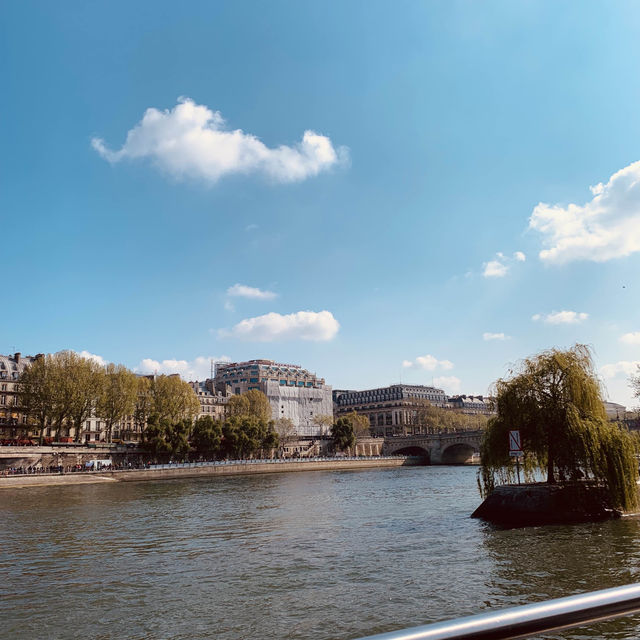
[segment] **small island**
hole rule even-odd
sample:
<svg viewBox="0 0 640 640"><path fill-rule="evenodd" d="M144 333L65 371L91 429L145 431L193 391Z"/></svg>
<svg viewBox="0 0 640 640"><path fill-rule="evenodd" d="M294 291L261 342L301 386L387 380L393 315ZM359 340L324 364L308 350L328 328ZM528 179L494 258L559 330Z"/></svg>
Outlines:
<svg viewBox="0 0 640 640"><path fill-rule="evenodd" d="M484 501L471 515L502 526L520 526L604 520L635 511L638 506L637 439L618 423L609 421L603 405L601 385L596 375L589 346L577 344L567 350L551 349L524 360L504 378L495 382L496 417L489 422L481 447L481 464L478 481ZM519 430L523 454L521 459L512 457L509 448L510 430ZM525 483L520 485L518 476L521 468ZM546 476L546 482L539 481Z"/></svg>

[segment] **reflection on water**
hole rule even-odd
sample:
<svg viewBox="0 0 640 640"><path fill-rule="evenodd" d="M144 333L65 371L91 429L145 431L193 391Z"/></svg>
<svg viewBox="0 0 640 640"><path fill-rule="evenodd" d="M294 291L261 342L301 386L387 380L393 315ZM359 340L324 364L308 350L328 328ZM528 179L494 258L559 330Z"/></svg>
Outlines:
<svg viewBox="0 0 640 640"><path fill-rule="evenodd" d="M640 523L634 519L586 525L500 530L468 517L479 502L473 467L424 467L354 472L318 472L132 484L85 485L0 492L0 575L0 617L4 638L75 638L222 639L262 638L266 640L350 638L423 623L640 580ZM636 638L640 625L627 619L547 637L577 638Z"/></svg>

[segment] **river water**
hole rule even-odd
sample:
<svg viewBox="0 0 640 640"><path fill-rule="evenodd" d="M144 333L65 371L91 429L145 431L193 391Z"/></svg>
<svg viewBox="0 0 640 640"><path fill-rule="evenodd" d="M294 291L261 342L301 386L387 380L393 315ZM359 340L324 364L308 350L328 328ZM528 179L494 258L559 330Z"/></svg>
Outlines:
<svg viewBox="0 0 640 640"><path fill-rule="evenodd" d="M640 581L640 521L633 519L594 524L501 530L468 517L479 502L474 467L440 467L436 466L362 471L315 472L154 482L100 484L0 491L0 638L35 640L66 638L184 640L296 639L313 640L346 639L514 605ZM640 618L613 621L548 637L574 638L639 638Z"/></svg>

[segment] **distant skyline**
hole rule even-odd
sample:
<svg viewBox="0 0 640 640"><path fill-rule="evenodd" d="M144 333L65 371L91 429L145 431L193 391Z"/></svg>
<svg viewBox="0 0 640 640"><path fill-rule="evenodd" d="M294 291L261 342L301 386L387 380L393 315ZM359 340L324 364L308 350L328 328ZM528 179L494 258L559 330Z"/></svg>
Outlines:
<svg viewBox="0 0 640 640"><path fill-rule="evenodd" d="M5 302L0 322L0 352L31 354L71 349L142 371L176 372L188 379L208 376L211 358L237 361L260 358L299 363L337 388L371 388L401 381L441 386L449 393L482 394L518 360L546 348L590 344L610 400L637 407L627 380L640 363L640 84L640 6L631 2L472 2L269 2L126 3L121 1L65 4L27 0L0 7L0 60L5 98L0 115L0 204Z"/></svg>

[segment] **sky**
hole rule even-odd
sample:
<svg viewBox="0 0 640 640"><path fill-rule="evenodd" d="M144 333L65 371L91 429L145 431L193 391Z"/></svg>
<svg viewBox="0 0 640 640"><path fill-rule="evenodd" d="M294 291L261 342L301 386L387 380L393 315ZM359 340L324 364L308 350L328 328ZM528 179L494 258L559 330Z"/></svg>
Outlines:
<svg viewBox="0 0 640 640"><path fill-rule="evenodd" d="M264 358L303 365L335 388L365 389L400 382L435 384L450 393L484 394L521 359L548 348L589 344L609 400L636 407L628 381L640 360L640 5L615 1L405 1L135 2L22 2L0 2L0 72L4 82L0 110L0 217L5 301L0 319L0 352L31 354L71 349L144 372L179 372L187 379L207 377L211 360Z"/></svg>

